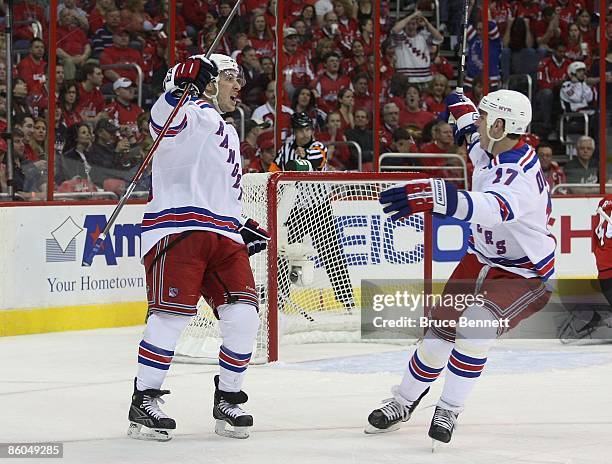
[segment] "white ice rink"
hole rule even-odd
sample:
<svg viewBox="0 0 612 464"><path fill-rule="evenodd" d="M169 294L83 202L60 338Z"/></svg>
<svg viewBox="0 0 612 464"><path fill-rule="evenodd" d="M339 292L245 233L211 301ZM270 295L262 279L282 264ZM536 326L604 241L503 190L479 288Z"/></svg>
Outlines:
<svg viewBox="0 0 612 464"><path fill-rule="evenodd" d="M139 327L0 338L0 442L64 441L64 463L209 463L286 463L290 464L345 463L417 464L425 463L542 464L612 464L612 345L564 346L556 342L503 342L490 353L488 366L470 398L450 445L441 447L432 455L427 430L442 383L439 379L412 418L400 431L377 436L364 436L363 427L370 411L389 395L391 386L398 382L413 347L334 344L281 347L282 363L250 367L244 390L250 395L248 407L256 422L249 440L225 439L213 434L212 403L214 366L172 365L165 387L171 390L163 409L179 424L173 441L163 443L138 441L126 438L127 416L136 364L136 351L143 327ZM58 462L48 459L11 462Z"/></svg>

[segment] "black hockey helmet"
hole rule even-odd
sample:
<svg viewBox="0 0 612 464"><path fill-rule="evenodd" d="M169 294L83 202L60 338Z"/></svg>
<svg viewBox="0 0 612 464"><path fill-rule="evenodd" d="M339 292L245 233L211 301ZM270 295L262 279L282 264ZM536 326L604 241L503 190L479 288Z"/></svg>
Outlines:
<svg viewBox="0 0 612 464"><path fill-rule="evenodd" d="M313 122L306 112L294 112L291 117L291 125L293 129L302 128L308 127L313 128Z"/></svg>

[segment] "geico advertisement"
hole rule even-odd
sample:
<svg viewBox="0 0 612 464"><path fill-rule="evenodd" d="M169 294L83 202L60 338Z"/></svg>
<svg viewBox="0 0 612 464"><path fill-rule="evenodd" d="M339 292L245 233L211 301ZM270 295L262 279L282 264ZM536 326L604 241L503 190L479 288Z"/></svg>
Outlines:
<svg viewBox="0 0 612 464"><path fill-rule="evenodd" d="M117 302L141 301L145 299L144 269L140 263L140 223L143 205L129 205L124 208L90 267L83 267L81 263L104 228L113 206L82 205L0 208L0 226L2 233L2 257L0 267L5 277L0 284L0 308L5 309ZM336 228L353 280L364 278L415 278L422 274L424 256L422 219L418 216L404 222L392 221L382 213L376 201L340 201L334 203L333 211ZM596 271L590 238L598 199L559 198L553 200L552 231L557 240L556 272L554 278L595 277ZM447 278L457 262L465 253L469 227L457 220L433 218L433 278ZM317 268L323 264L313 249L313 258Z"/></svg>

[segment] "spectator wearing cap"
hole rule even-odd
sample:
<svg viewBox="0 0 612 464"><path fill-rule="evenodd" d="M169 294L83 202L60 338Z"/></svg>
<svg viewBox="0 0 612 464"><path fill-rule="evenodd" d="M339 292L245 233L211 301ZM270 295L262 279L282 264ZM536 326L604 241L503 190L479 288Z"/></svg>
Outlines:
<svg viewBox="0 0 612 464"><path fill-rule="evenodd" d="M352 84L348 76L340 74L340 56L333 52L326 55L323 59L325 71L317 80L315 86L315 90L319 96L318 103L319 107L328 114L336 108L338 100L338 94L342 88L352 88Z"/></svg>
<svg viewBox="0 0 612 464"><path fill-rule="evenodd" d="M46 67L47 63L43 59L45 51L45 46L43 41L38 38L33 38L30 44L30 51L28 55L20 61L17 67L18 75L26 81L30 95L43 95L45 92L44 87L46 80Z"/></svg>
<svg viewBox="0 0 612 464"><path fill-rule="evenodd" d="M256 158L257 148L257 140L264 130L271 127L270 122L257 119L251 119L245 122L245 134L244 139L241 143L240 149L242 157L246 160L245 165L249 164L251 162Z"/></svg>
<svg viewBox="0 0 612 464"><path fill-rule="evenodd" d="M113 35L113 45L105 49L101 54L99 59L100 65L104 71L104 74L107 80L114 83L119 77L124 77L136 83L138 76L137 72L133 67L104 69L104 66L118 64L126 65L137 64L142 68L144 67L141 54L136 50L129 47L130 36L126 29L119 27Z"/></svg>
<svg viewBox="0 0 612 464"><path fill-rule="evenodd" d="M263 94L265 90L268 80L262 70L260 60L254 47L248 45L243 48L241 52L243 73L245 77L246 83L241 90L242 101L249 106L255 107L264 103Z"/></svg>
<svg viewBox="0 0 612 464"><path fill-rule="evenodd" d="M92 54L92 58L98 59L104 50L113 45L113 36L114 34L120 26L121 18L119 9L114 8L107 10L104 17L105 21L101 28L96 30L92 40L93 47Z"/></svg>
<svg viewBox="0 0 612 464"><path fill-rule="evenodd" d="M284 39L283 44L284 64L283 73L286 83L290 83L293 88L289 96L291 98L295 87L306 86L310 84L315 77L314 73L311 67L309 58L304 52L299 50L298 45L298 37L297 32L294 28L288 27L283 30Z"/></svg>
<svg viewBox="0 0 612 464"><path fill-rule="evenodd" d="M400 115L400 127L415 126L422 130L429 122L435 119L434 114L427 111L423 110L422 106L420 88L414 84L409 84L407 88L405 99L405 108Z"/></svg>
<svg viewBox="0 0 612 464"><path fill-rule="evenodd" d="M260 57L273 57L275 52L274 36L273 35L270 27L267 23L264 14L254 14L250 22L247 34L252 46L256 49L257 53Z"/></svg>
<svg viewBox="0 0 612 464"><path fill-rule="evenodd" d="M86 63L81 70L82 80L78 86L79 100L75 110L80 114L83 121L95 125L100 113L105 109L105 100L103 95L99 88L102 84L104 76L101 69L98 65L91 63Z"/></svg>
<svg viewBox="0 0 612 464"><path fill-rule="evenodd" d="M89 40L84 31L80 27L74 12L68 8L64 8L59 15L59 25L57 28L57 55L61 58L64 68L64 72L66 80L74 80L77 68L84 64L91 54L91 47Z"/></svg>
<svg viewBox="0 0 612 464"><path fill-rule="evenodd" d="M363 165L362 169L365 171L372 171L373 149L373 136L370 124L369 115L367 111L363 109L357 109L354 114L355 122L355 127L346 130L345 135L347 140L356 142L361 148L362 161ZM358 166L356 162L357 158L357 153L354 147L349 146L351 153L351 157L350 159L355 161L355 165L349 164L349 169L354 169Z"/></svg>
<svg viewBox="0 0 612 464"><path fill-rule="evenodd" d="M58 18L61 14L61 12L67 9L71 11L79 27L86 33L89 31L89 27L88 14L83 10L76 5L76 0L64 0L58 5L57 10Z"/></svg>
<svg viewBox="0 0 612 464"><path fill-rule="evenodd" d="M122 77L113 82L113 89L116 95L114 101L103 110L108 116L118 126L127 128L133 135L138 132L137 122L138 116L145 111L134 102L136 91L135 87L132 81L126 78Z"/></svg>
<svg viewBox="0 0 612 464"><path fill-rule="evenodd" d="M272 80L267 85L265 94L266 98L266 103L256 108L251 115L253 119L257 119L266 121L269 120L274 124L275 122L282 127L281 135L282 141L286 138L291 116L294 112L292 109L282 104L282 114L278 121L276 121L276 107L275 109L276 101L276 81Z"/></svg>
<svg viewBox="0 0 612 464"><path fill-rule="evenodd" d="M79 97L77 85L72 81L66 81L61 87L57 105L61 108L62 114L62 118L68 127L69 127L82 121L81 117L77 109L79 101Z"/></svg>
<svg viewBox="0 0 612 464"><path fill-rule="evenodd" d="M269 134L262 134L258 139L259 150L257 152L257 157L251 161L248 167L248 173L255 173L276 172L281 170L274 161L276 154L274 147L274 139L272 133Z"/></svg>
<svg viewBox="0 0 612 464"><path fill-rule="evenodd" d="M111 121L107 119L101 119L98 123L95 130L95 141L89 148L86 153L86 157L91 165L92 169L90 175L92 181L100 188L104 188L105 181L109 179L116 179L127 180L128 175L127 173L132 166L132 161L128 158L130 151L130 143L126 138L120 137L119 128Z"/></svg>

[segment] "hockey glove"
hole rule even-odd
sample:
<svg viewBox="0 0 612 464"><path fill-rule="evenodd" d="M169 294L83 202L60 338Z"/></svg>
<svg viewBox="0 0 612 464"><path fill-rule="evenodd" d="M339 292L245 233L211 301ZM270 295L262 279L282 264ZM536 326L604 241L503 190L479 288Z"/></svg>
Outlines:
<svg viewBox="0 0 612 464"><path fill-rule="evenodd" d="M462 145L466 138L477 132L477 128L474 123L480 116L478 109L470 99L464 95L456 92L451 92L445 99L445 103L447 107L449 118L449 122L453 122L456 127L455 134L455 140L458 145Z"/></svg>
<svg viewBox="0 0 612 464"><path fill-rule="evenodd" d="M457 188L452 184L438 178L432 179L422 179L410 181L403 185L398 185L382 192L380 196L379 201L384 207L383 211L395 220L422 212L431 211L438 214L451 216L457 211L458 195Z"/></svg>
<svg viewBox="0 0 612 464"><path fill-rule="evenodd" d="M216 64L203 55L195 55L190 57L184 62L177 65L174 74L171 78L174 81L167 86L174 87L184 91L189 84L195 84L199 94L203 93L208 83L219 74Z"/></svg>
<svg viewBox="0 0 612 464"><path fill-rule="evenodd" d="M252 219L247 219L244 225L239 230L239 231L247 248L249 256L251 256L267 248L267 243L271 238L267 231L260 227L258 223Z"/></svg>

